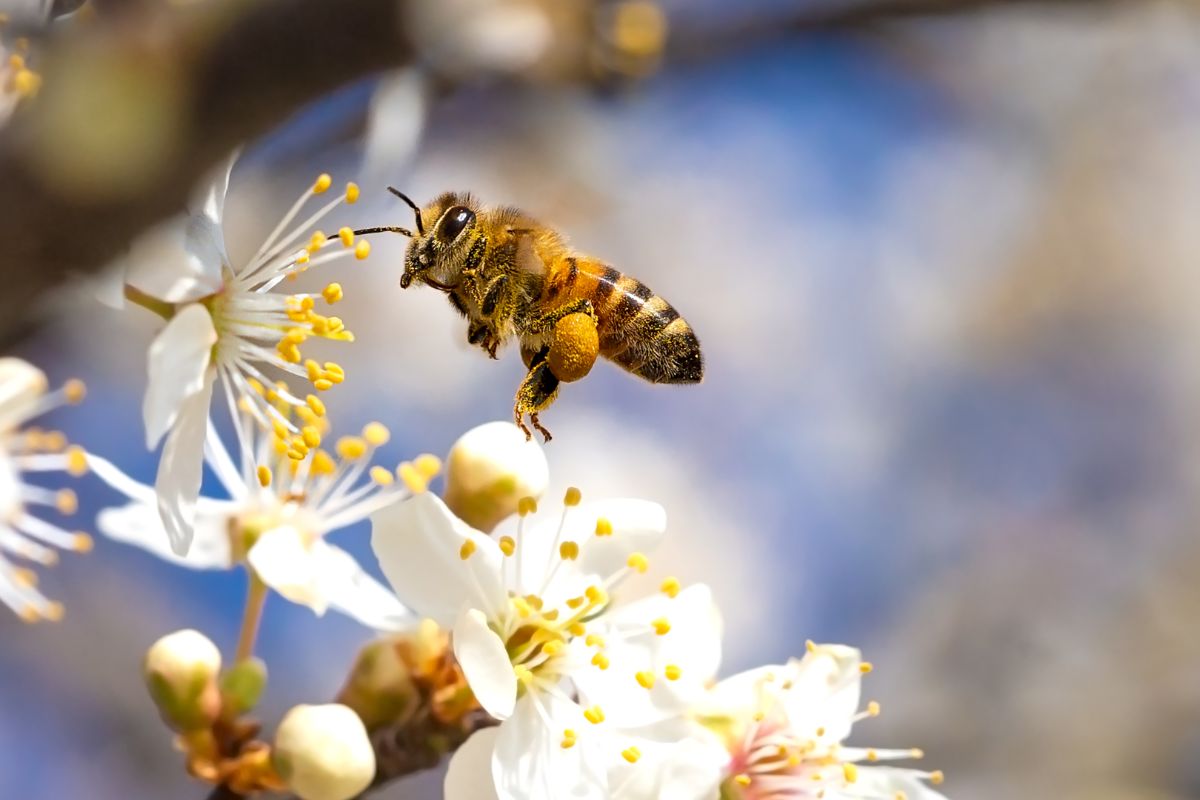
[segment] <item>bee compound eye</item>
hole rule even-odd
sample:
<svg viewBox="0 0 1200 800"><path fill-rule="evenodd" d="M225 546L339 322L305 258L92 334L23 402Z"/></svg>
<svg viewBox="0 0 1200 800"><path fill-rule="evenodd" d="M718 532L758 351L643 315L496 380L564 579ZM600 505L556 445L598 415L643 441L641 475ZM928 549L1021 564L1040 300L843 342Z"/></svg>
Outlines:
<svg viewBox="0 0 1200 800"><path fill-rule="evenodd" d="M447 243L453 241L461 231L474 221L476 215L470 209L460 206L450 208L444 215L439 232L440 238Z"/></svg>

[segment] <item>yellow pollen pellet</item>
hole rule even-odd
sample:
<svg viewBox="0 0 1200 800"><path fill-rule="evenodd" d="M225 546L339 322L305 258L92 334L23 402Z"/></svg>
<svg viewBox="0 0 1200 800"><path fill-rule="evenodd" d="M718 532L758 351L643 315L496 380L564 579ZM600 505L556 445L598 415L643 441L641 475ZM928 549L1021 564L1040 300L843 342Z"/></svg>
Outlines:
<svg viewBox="0 0 1200 800"><path fill-rule="evenodd" d="M363 240L359 240L354 249L355 258L358 260L364 260L370 255L370 243L364 239Z"/></svg>
<svg viewBox="0 0 1200 800"><path fill-rule="evenodd" d="M667 634L671 628L669 621L665 618L659 618L651 622L652 627L654 628L655 634L661 636Z"/></svg>
<svg viewBox="0 0 1200 800"><path fill-rule="evenodd" d="M881 705L876 701L869 701L867 708L867 712L870 717L877 717L881 712Z"/></svg>
<svg viewBox="0 0 1200 800"><path fill-rule="evenodd" d="M569 561L577 559L580 551L578 543L573 541L566 541L561 543L559 550L560 557L564 560Z"/></svg>
<svg viewBox="0 0 1200 800"><path fill-rule="evenodd" d="M390 431L386 426L378 422L372 422L363 427L362 434L363 438L372 446L377 447L384 445L390 440Z"/></svg>
<svg viewBox="0 0 1200 800"><path fill-rule="evenodd" d="M630 554L627 560L627 566L639 573L644 574L648 569L649 565L648 558L643 554L639 552L635 552Z"/></svg>
<svg viewBox="0 0 1200 800"><path fill-rule="evenodd" d="M259 465L256 470L258 481L262 487L267 487L270 485L272 478L272 474L270 468L264 465Z"/></svg>
<svg viewBox="0 0 1200 800"><path fill-rule="evenodd" d="M681 586L679 580L673 576L665 579L660 586L660 590L666 595L671 598L675 598L681 590Z"/></svg>
<svg viewBox="0 0 1200 800"><path fill-rule="evenodd" d="M76 494L70 489L62 489L57 492L55 499L55 505L57 509L61 514L68 515L74 514L78 509L78 500Z"/></svg>
<svg viewBox="0 0 1200 800"><path fill-rule="evenodd" d="M601 537L611 536L613 533L613 527L611 522L606 518L602 517L596 520L595 535Z"/></svg>
<svg viewBox="0 0 1200 800"><path fill-rule="evenodd" d="M313 194L321 194L328 190L332 184L332 177L327 173L322 173L317 178L312 188Z"/></svg>
<svg viewBox="0 0 1200 800"><path fill-rule="evenodd" d="M635 678L639 685L648 690L653 688L655 681L654 675L648 671L639 671L635 674Z"/></svg>
<svg viewBox="0 0 1200 800"><path fill-rule="evenodd" d="M461 559L465 561L476 551L476 543L472 540L469 539L464 541L460 548L459 554Z"/></svg>
<svg viewBox="0 0 1200 800"><path fill-rule="evenodd" d="M516 548L516 543L513 537L507 535L500 538L499 543L499 548L505 556L512 556Z"/></svg>
<svg viewBox="0 0 1200 800"><path fill-rule="evenodd" d="M869 662L864 662L860 664L859 669L860 673L865 675L871 673L873 670L873 664Z"/></svg>
<svg viewBox="0 0 1200 800"><path fill-rule="evenodd" d="M575 487L569 487L566 491L563 501L565 506L572 507L579 505L581 501L581 493L579 489Z"/></svg>
<svg viewBox="0 0 1200 800"><path fill-rule="evenodd" d="M734 777L734 781L740 786L745 787L749 787L752 781L750 776L744 773L740 773Z"/></svg>
<svg viewBox="0 0 1200 800"><path fill-rule="evenodd" d="M428 481L412 463L408 462L403 462L397 466L396 471L397 475L413 495L425 492L428 487Z"/></svg>
<svg viewBox="0 0 1200 800"><path fill-rule="evenodd" d="M598 705L594 705L583 711L583 715L587 721L593 724L599 724L604 721L605 718L602 710Z"/></svg>
<svg viewBox="0 0 1200 800"><path fill-rule="evenodd" d="M345 201L349 204L354 204L358 199L360 195L360 190L357 184L353 182L349 182L346 186L345 195Z"/></svg>
<svg viewBox="0 0 1200 800"><path fill-rule="evenodd" d="M855 764L847 762L842 765L843 769L843 775L847 783L855 783L857 779L857 767Z"/></svg>
<svg viewBox="0 0 1200 800"><path fill-rule="evenodd" d="M681 677L682 671L678 665L668 664L664 669L664 674L667 679L671 681L676 681Z"/></svg>
<svg viewBox="0 0 1200 800"><path fill-rule="evenodd" d="M595 585L590 585L585 591L585 596L589 602L595 605L602 605L608 603L608 595L603 589Z"/></svg>
<svg viewBox="0 0 1200 800"><path fill-rule="evenodd" d="M627 748L621 752L622 757L629 763L632 764L636 763L640 759L641 754L638 748L632 745L631 747Z"/></svg>
<svg viewBox="0 0 1200 800"><path fill-rule="evenodd" d="M537 512L537 503L535 498L527 496L519 499L518 504L518 514L521 516L526 516Z"/></svg>
<svg viewBox="0 0 1200 800"><path fill-rule="evenodd" d="M371 478L377 485L384 486L390 486L394 481L392 473L387 469L378 465L372 467L369 472Z"/></svg>
<svg viewBox="0 0 1200 800"><path fill-rule="evenodd" d="M338 236L344 247L349 248L353 246L354 242L354 234L352 229L348 227L341 227L338 232Z"/></svg>
<svg viewBox="0 0 1200 800"><path fill-rule="evenodd" d="M610 665L610 660L607 655L601 652L596 652L591 659L592 664L602 670L607 670Z"/></svg>
<svg viewBox="0 0 1200 800"><path fill-rule="evenodd" d="M67 380L63 387L63 393L68 403L73 405L81 403L86 395L86 384L81 380L77 379Z"/></svg>
<svg viewBox="0 0 1200 800"><path fill-rule="evenodd" d="M318 447L321 443L321 435L319 430L313 425L307 425L302 428L301 433L303 440L307 447L312 448Z"/></svg>
<svg viewBox="0 0 1200 800"><path fill-rule="evenodd" d="M71 547L75 552L84 553L91 552L94 547L94 540L89 534L81 532L77 532L72 535Z"/></svg>
<svg viewBox="0 0 1200 800"><path fill-rule="evenodd" d="M434 455L427 453L419 455L413 462L413 465L420 474L428 480L431 480L440 473L442 466L441 459Z"/></svg>
<svg viewBox="0 0 1200 800"><path fill-rule="evenodd" d="M935 785L941 785L944 781L944 774L941 770L937 770L930 773L929 778L930 782Z"/></svg>
<svg viewBox="0 0 1200 800"><path fill-rule="evenodd" d="M563 736L561 743L561 747L564 749L568 749L574 746L576 742L576 734L574 730L570 729L564 729Z"/></svg>
<svg viewBox="0 0 1200 800"><path fill-rule="evenodd" d="M344 436L338 439L336 446L336 451L341 458L348 460L354 460L363 457L367 451L367 444L365 440L359 437L353 436Z"/></svg>
<svg viewBox="0 0 1200 800"><path fill-rule="evenodd" d="M336 303L343 299L344 295L343 289L339 283L334 282L327 285L321 292L323 298L330 304Z"/></svg>
<svg viewBox="0 0 1200 800"><path fill-rule="evenodd" d="M316 395L308 394L305 401L308 408L318 417L324 417L326 414L326 408L324 403Z"/></svg>
<svg viewBox="0 0 1200 800"><path fill-rule="evenodd" d="M75 477L78 477L86 473L88 469L88 465L85 451L80 446L72 446L67 449L66 454L67 465L66 469L69 474Z"/></svg>

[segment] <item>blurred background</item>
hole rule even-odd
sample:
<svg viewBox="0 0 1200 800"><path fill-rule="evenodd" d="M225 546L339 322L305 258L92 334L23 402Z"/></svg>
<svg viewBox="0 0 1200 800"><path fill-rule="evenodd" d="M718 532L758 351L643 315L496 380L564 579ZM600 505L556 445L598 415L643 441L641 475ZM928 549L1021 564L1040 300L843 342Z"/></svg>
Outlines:
<svg viewBox="0 0 1200 800"><path fill-rule="evenodd" d="M414 69L349 86L248 147L233 176L226 235L233 254L251 254L293 197L322 170L363 185L351 224L408 224L408 211L383 190L390 183L422 201L446 189L470 189L488 203L520 205L671 300L698 330L708 362L700 387L650 387L605 364L565 391L543 419L556 436L547 448L555 489L577 484L587 497L641 495L667 507L672 529L658 564L713 586L726 618L725 674L791 656L809 639L857 644L878 668L865 685L885 713L855 729L857 744L922 747L956 800L1052 797L1121 800L1200 797L1200 359L1194 345L1200 323L1200 9L1192 2L962 4L950 13L804 32L769 23L840 5L760 0L737 5L674 0L639 26L705 33L680 61L656 60L655 38L609 82L452 78ZM187 572L107 540L42 575L43 589L67 607L62 623L28 626L0 613L0 798L199 798L142 688L138 662L150 642L176 627L198 627L232 648L244 593L243 575ZM404 240L374 239L371 259L332 274L347 290L341 312L359 341L329 348L350 376L330 399L331 414L350 428L378 418L394 430L385 461L444 451L467 427L507 416L524 368L514 351L492 363L466 344L463 323L436 292L398 289ZM47 422L150 481L157 455L145 451L140 406L155 317L137 308L113 311L77 287L14 350L61 380L84 377L90 397ZM273 672L262 716L271 725L292 704L331 698L368 631L334 612L323 618L277 599L269 604L259 650ZM540 29L516 14L496 56L508 72L523 70ZM380 798L440 797L440 778L428 774L390 787ZM92 477L78 482L82 516L119 500ZM337 534L337 541L373 567L365 526Z"/></svg>

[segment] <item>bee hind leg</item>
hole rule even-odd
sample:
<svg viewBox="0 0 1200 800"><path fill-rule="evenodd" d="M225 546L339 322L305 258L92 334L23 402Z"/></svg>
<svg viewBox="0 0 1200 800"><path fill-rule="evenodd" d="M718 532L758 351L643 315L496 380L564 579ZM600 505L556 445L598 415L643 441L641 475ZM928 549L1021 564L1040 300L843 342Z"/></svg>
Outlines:
<svg viewBox="0 0 1200 800"><path fill-rule="evenodd" d="M538 414L550 406L556 399L560 382L545 362L547 348L543 348L532 360L529 371L517 391L514 404L514 419L517 425L526 435L527 439L532 439L532 433L524 423L524 417L528 414L530 423L544 438L547 443L552 437L549 431L539 423Z"/></svg>

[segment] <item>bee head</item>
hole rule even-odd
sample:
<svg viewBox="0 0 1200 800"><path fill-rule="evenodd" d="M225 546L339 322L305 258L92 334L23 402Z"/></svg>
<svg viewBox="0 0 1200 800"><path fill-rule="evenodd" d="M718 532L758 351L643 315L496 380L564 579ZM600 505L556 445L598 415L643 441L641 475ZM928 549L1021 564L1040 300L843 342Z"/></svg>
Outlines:
<svg viewBox="0 0 1200 800"><path fill-rule="evenodd" d="M478 202L468 194L448 192L441 195L423 209L415 209L418 232L406 251L405 268L399 285L405 289L415 281L427 284L444 291L453 289L460 277L462 263L472 238L468 233L476 226Z"/></svg>

